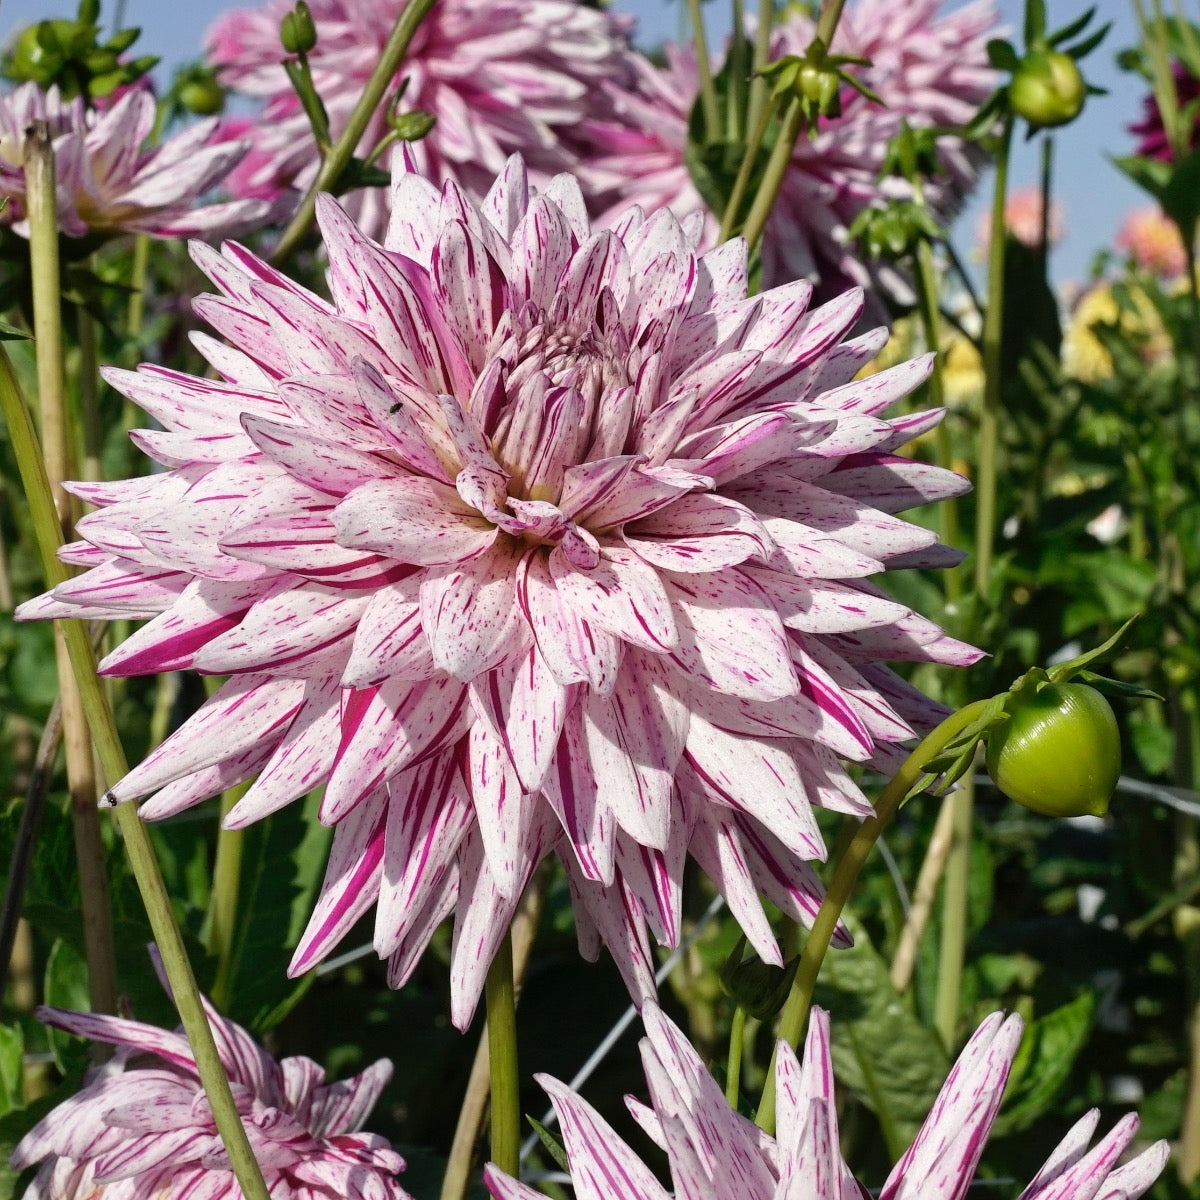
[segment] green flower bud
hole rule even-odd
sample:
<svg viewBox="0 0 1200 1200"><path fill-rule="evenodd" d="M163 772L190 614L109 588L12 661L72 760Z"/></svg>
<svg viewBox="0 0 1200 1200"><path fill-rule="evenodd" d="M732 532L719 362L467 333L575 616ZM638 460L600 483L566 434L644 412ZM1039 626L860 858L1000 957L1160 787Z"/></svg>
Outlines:
<svg viewBox="0 0 1200 1200"><path fill-rule="evenodd" d="M410 142L420 140L430 132L436 123L436 115L419 109L404 113L393 113L388 119L390 125L396 132L400 140Z"/></svg>
<svg viewBox="0 0 1200 1200"><path fill-rule="evenodd" d="M311 13L304 0L299 0L295 8L285 15L281 24L280 39L284 50L291 54L307 54L313 50L317 41L317 33Z"/></svg>
<svg viewBox="0 0 1200 1200"><path fill-rule="evenodd" d="M209 116L219 113L223 110L225 101L225 92L215 78L209 77L191 79L182 85L179 91L179 102L184 109L193 114L201 116Z"/></svg>
<svg viewBox="0 0 1200 1200"><path fill-rule="evenodd" d="M799 955L782 967L767 964L755 957L742 961L746 940L743 934L718 973L724 992L751 1016L761 1020L769 1020L778 1014L786 1002L796 975L799 963Z"/></svg>
<svg viewBox="0 0 1200 1200"><path fill-rule="evenodd" d="M1012 109L1035 129L1055 127L1069 123L1082 111L1088 88L1074 59L1067 53L1045 49L1033 49L1026 54L1014 72L1009 87L1009 96Z"/></svg>
<svg viewBox="0 0 1200 1200"><path fill-rule="evenodd" d="M989 774L1001 791L1017 803L1041 814L1061 817L1105 813L1121 770L1119 733L1113 710L1101 693L1087 684L1048 682L1012 693L1005 705L1008 717L988 734L986 761Z"/></svg>

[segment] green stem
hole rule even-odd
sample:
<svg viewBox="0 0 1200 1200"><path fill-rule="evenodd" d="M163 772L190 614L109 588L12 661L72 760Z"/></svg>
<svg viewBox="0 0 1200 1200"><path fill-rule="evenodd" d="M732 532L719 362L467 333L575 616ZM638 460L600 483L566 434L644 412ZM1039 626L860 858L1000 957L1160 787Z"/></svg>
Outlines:
<svg viewBox="0 0 1200 1200"><path fill-rule="evenodd" d="M761 73L768 62L770 54L770 45L776 11L775 0L759 0L758 15L751 69L751 78L746 121L746 128L755 129L762 117L767 98L767 80Z"/></svg>
<svg viewBox="0 0 1200 1200"><path fill-rule="evenodd" d="M740 1079L747 1012L743 1006L739 1005L735 1008L731 1025L726 1084L726 1100L735 1111L738 1107L740 1096Z"/></svg>
<svg viewBox="0 0 1200 1200"><path fill-rule="evenodd" d="M919 308L926 348L935 355L928 384L930 400L934 408L942 409L946 406L943 373L943 359L940 349L940 326L938 302L939 289L932 245L923 237L917 244L917 285ZM940 508L942 542L950 546L958 546L960 534L958 506L955 497L942 501ZM940 466L951 469L953 454L946 417L937 426L936 438L937 458ZM958 571L953 568L943 573L946 595L951 603L957 602L962 596L962 581ZM924 206L924 197L919 178L914 183L914 192L918 203Z"/></svg>
<svg viewBox="0 0 1200 1200"><path fill-rule="evenodd" d="M733 236L738 226L739 215L768 128L778 106L778 99L772 95L756 115L748 116L748 125L753 131L742 158L722 219L718 242L724 242ZM761 82L757 77L753 83Z"/></svg>
<svg viewBox="0 0 1200 1200"><path fill-rule="evenodd" d="M745 117L747 102L747 73L744 7L744 0L732 0L732 20L733 40L730 47L729 94L726 116L725 139L729 144L736 144L741 138L745 125Z"/></svg>
<svg viewBox="0 0 1200 1200"><path fill-rule="evenodd" d="M700 84L700 100L704 119L706 140L710 142L720 137L720 116L717 96L713 77L701 4L701 0L686 0L695 48Z"/></svg>
<svg viewBox="0 0 1200 1200"><path fill-rule="evenodd" d="M225 829L223 819L248 789L248 783L226 790L221 800L216 852L213 870L206 948L217 961L217 969L211 996L218 1008L226 1007L230 999L230 991L234 970L233 954L235 943L239 888L245 836L244 830Z"/></svg>
<svg viewBox="0 0 1200 1200"><path fill-rule="evenodd" d="M243 1126L219 1057L149 836L133 803L116 806L115 817L150 923L216 1125L245 1200L270 1200ZM20 472L39 549L46 585L52 588L65 581L67 572L56 556L62 539L50 484L36 434L7 351L0 344L0 407ZM95 657L83 622L66 620L62 630L101 768L105 778L113 782L128 772L125 756L108 701L95 670Z"/></svg>
<svg viewBox="0 0 1200 1200"><path fill-rule="evenodd" d="M491 1160L502 1170L515 1178L519 1173L520 1111L515 1010L515 996L511 931L507 931L488 970L485 986L491 1089Z"/></svg>
<svg viewBox="0 0 1200 1200"><path fill-rule="evenodd" d="M959 1019L961 987L967 938L971 835L974 803L974 780L969 770L958 790L944 801L951 806L951 840L945 872L938 973L934 1009L934 1025L947 1049L952 1049Z"/></svg>
<svg viewBox="0 0 1200 1200"><path fill-rule="evenodd" d="M1004 213L1013 122L1011 116L1005 119L997 152L988 263L987 303L984 318L982 349L985 381L979 433L974 583L977 596L986 601L990 577L995 536L997 475L1001 389L1000 367L1002 346L1006 231Z"/></svg>
<svg viewBox="0 0 1200 1200"><path fill-rule="evenodd" d="M147 283L150 252L150 237L145 234L138 234L134 241L133 246L130 280L131 291L129 297L127 315L127 334L129 342L135 347L140 342L145 310L145 292Z"/></svg>
<svg viewBox="0 0 1200 1200"><path fill-rule="evenodd" d="M880 795L873 814L862 822L836 867L832 879L804 945L793 986L781 1016L778 1036L794 1048L798 1046L804 1031L817 979L832 937L842 913L864 865L880 835L924 772L925 766L960 732L979 716L989 701L979 700L950 715L929 734L908 757ZM775 1129L775 1059L773 1054L757 1116L757 1124L770 1134Z"/></svg>
<svg viewBox="0 0 1200 1200"><path fill-rule="evenodd" d="M79 409L83 431L83 453L82 470L83 478L93 482L101 477L100 459L103 437L100 425L100 413L99 360L96 349L96 323L89 312L81 304L75 312L79 325Z"/></svg>
<svg viewBox="0 0 1200 1200"><path fill-rule="evenodd" d="M59 254L54 151L46 122L33 123L25 145L26 178L33 299L33 315L40 414L45 435L48 494L54 511L51 529L57 541L72 536L73 507L61 484L72 472L71 428L67 411L63 362ZM118 993L115 945L105 851L97 806L97 784L92 745L82 698L74 680L66 650L63 623L55 623L55 651L62 710L64 747L80 895L85 958L88 970L89 999L94 1012L115 1013Z"/></svg>
<svg viewBox="0 0 1200 1200"><path fill-rule="evenodd" d="M785 113L776 143L772 149L761 183L752 203L742 231L750 254L755 250L762 236L785 178L790 169L795 146L805 124L803 103L793 96Z"/></svg>
<svg viewBox="0 0 1200 1200"><path fill-rule="evenodd" d="M281 237L271 259L277 263L285 259L295 248L314 220L317 194L332 189L352 159L356 148L387 89L397 72L412 39L424 18L433 8L437 0L409 0L402 10L378 60L342 132L325 158L317 176Z"/></svg>
<svg viewBox="0 0 1200 1200"><path fill-rule="evenodd" d="M822 41L827 49L831 49L838 24L845 4L845 0L824 0L819 14L815 37Z"/></svg>

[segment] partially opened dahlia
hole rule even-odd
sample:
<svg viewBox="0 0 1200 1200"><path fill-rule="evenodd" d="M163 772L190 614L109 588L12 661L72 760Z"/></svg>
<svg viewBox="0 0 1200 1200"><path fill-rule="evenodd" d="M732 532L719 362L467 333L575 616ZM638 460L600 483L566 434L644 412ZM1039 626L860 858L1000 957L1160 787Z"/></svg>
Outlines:
<svg viewBox="0 0 1200 1200"><path fill-rule="evenodd" d="M21 609L21 617L148 618L101 666L113 677L188 668L232 677L190 720L111 790L112 803L150 796L142 814L164 818L257 775L227 821L241 828L323 785L322 821L337 827L323 892L291 967L297 973L316 963L376 903L375 944L402 983L440 922L454 912L453 1019L469 1021L490 959L538 862L557 852L570 879L585 953L606 942L639 1001L654 995L647 929L669 946L679 939L681 877L689 853L709 872L763 958L781 960L759 896L808 921L820 899L809 861L825 855L812 806L867 813L843 760L895 767L903 743L942 712L881 663L889 659L969 664L977 655L867 581L886 568L955 562L932 533L892 514L965 489L961 478L895 452L941 419L938 412L882 416L927 376L925 358L856 382L855 374L884 344L884 330L844 341L863 308L859 291L812 310L807 282L748 298L743 242L696 254L696 226L633 209L610 232L590 233L576 181L560 176L538 195L514 158L478 207L451 182L440 192L417 174L399 173L385 248L365 237L331 198L319 203L332 300L307 292L240 247L193 247L196 260L221 291L195 308L231 344L196 336L221 381L149 366L105 376L163 426L132 435L163 471L125 482L73 485L94 506L63 558L90 570Z"/></svg>
<svg viewBox="0 0 1200 1200"><path fill-rule="evenodd" d="M422 172L439 183L453 179L477 200L482 197L510 154L520 152L532 170L545 176L574 167L577 160L569 139L574 125L596 112L603 81L624 79L625 25L619 17L574 0L439 0L422 24L410 46L398 78L407 80L400 111L423 110L437 117L434 129L414 147ZM316 176L320 158L308 121L281 66L280 25L293 0L270 0L256 8L235 9L218 16L207 38L208 55L227 88L265 103L253 130L255 169L236 178L248 195L261 195L264 188L306 188ZM319 37L309 58L315 84L328 112L333 137L340 134L404 6L404 0L312 0L310 7ZM376 238L382 235L387 219L387 191L369 188L349 201L360 227ZM366 155L389 130L382 110L373 115L358 150Z"/></svg>
<svg viewBox="0 0 1200 1200"><path fill-rule="evenodd" d="M200 122L153 149L143 147L155 123L156 103L152 93L141 87L131 88L105 110L87 108L82 98L64 101L55 87L44 91L32 82L0 96L0 198L8 200L0 219L26 237L24 143L28 126L37 119L48 123L56 159L57 206L60 230L77 239L91 234L142 233L157 237L192 237L246 231L267 217L271 205L261 199L242 199L219 203L201 203L204 194L221 183L246 152L248 141L221 140L216 119Z"/></svg>
<svg viewBox="0 0 1200 1200"><path fill-rule="evenodd" d="M24 1200L241 1200L243 1193L230 1167L185 1035L119 1017L40 1008L37 1017L52 1027L118 1047L115 1057L92 1072L81 1091L49 1112L17 1145L10 1162L16 1170L43 1163ZM350 1079L327 1085L321 1065L303 1056L276 1061L240 1027L206 1004L206 1010L237 1107L272 1200L410 1200L395 1177L406 1164L382 1136L359 1132L392 1074L392 1064L384 1058Z"/></svg>
<svg viewBox="0 0 1200 1200"><path fill-rule="evenodd" d="M681 1031L652 1004L642 1010L647 1033L641 1047L651 1106L626 1098L633 1117L669 1158L671 1193L587 1101L550 1076L539 1076L559 1119L577 1200L684 1200L867 1200L876 1193L880 1200L962 1200L972 1182L1001 1100L1023 1028L1020 1017L994 1013L981 1024L954 1066L914 1142L893 1169L880 1192L873 1193L857 1180L841 1156L827 1013L814 1008L802 1062L785 1042L779 1042L776 1070L777 1134L772 1138L729 1106L723 1093ZM1074 1126L1021 1196L1019 1200L1138 1200L1157 1179L1168 1157L1168 1145L1161 1140L1121 1167L1116 1165L1138 1131L1138 1118L1131 1113L1089 1151L1100 1113L1093 1109ZM494 1200L537 1200L540 1194L489 1165L484 1176Z"/></svg>
<svg viewBox="0 0 1200 1200"><path fill-rule="evenodd" d="M916 127L959 126L968 121L996 83L986 55L986 40L996 33L996 16L990 0L980 0L942 14L939 0L851 0L843 11L834 41L834 51L870 58L872 66L854 70L885 101L882 106L845 87L841 117L821 121L816 137L801 136L763 239L763 279L769 284L804 278L816 283L825 299L853 286L885 285L904 299L908 288L894 271L864 264L848 236L849 225L864 208L907 190L901 182L878 180L888 143L906 119ZM632 56L635 78L632 87L609 86L615 117L587 125L595 147L584 168L604 220L615 219L630 202L651 212L665 205L681 217L705 207L684 161L689 116L699 91L698 69L692 49L668 46L663 68L640 56ZM938 139L940 174L926 184L925 196L941 218L951 216L974 183L981 154L951 134ZM772 57L804 54L816 32L814 22L794 6L773 34ZM711 244L718 223L710 218L706 244Z"/></svg>

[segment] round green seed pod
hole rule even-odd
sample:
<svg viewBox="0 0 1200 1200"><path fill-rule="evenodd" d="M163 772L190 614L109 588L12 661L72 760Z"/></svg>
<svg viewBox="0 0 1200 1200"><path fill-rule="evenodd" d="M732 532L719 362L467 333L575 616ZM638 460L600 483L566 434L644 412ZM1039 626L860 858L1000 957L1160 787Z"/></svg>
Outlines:
<svg viewBox="0 0 1200 1200"><path fill-rule="evenodd" d="M1047 683L1031 694L1016 697L1010 703L1009 718L988 735L986 759L989 774L1001 791L1020 805L1046 815L1058 817L1105 814L1121 770L1119 731L1112 708L1098 690L1080 683Z"/></svg>

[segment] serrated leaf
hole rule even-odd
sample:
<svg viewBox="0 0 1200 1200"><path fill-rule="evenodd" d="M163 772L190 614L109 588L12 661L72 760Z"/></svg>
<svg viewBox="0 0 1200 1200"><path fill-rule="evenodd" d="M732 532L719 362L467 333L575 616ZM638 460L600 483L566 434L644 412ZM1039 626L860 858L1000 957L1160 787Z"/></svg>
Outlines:
<svg viewBox="0 0 1200 1200"><path fill-rule="evenodd" d="M891 1157L898 1158L918 1131L948 1073L949 1062L937 1034L919 1021L908 999L897 996L890 982L888 965L875 950L863 926L847 917L855 945L827 956L814 1001L838 1015L832 1023L833 1057L837 1078L877 1115Z"/></svg>
<svg viewBox="0 0 1200 1200"><path fill-rule="evenodd" d="M1085 992L1071 1002L1036 1020L1027 1027L1013 1064L1000 1113L993 1127L993 1136L1023 1131L1030 1127L1046 1113L1057 1098L1090 1034L1097 1006L1096 993Z"/></svg>

